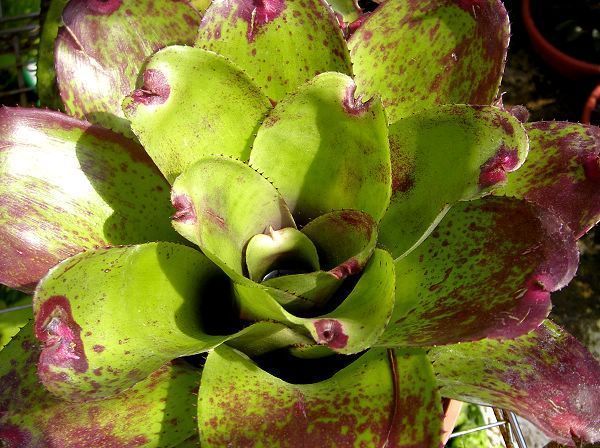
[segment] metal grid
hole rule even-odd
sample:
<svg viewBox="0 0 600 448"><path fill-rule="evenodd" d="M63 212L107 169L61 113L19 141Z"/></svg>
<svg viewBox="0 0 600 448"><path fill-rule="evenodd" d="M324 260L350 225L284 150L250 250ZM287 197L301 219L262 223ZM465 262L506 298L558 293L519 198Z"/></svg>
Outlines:
<svg viewBox="0 0 600 448"><path fill-rule="evenodd" d="M527 444L524 437L516 415L512 412L504 409L492 408L497 422L494 422L476 427L471 429L455 432L450 435L449 439L451 439L474 433L480 431L491 430L498 427L506 448L527 448Z"/></svg>
<svg viewBox="0 0 600 448"><path fill-rule="evenodd" d="M5 16L2 0L0 0L0 54L7 54L11 53L15 56L14 69L16 76L16 85L8 90L0 90L0 104L18 105L25 106L30 104L31 95L35 90L35 86L27 85L23 70L30 61L25 56L38 44L40 29L40 11L29 14L14 16ZM451 433L450 439L481 431L489 430L498 427L507 448L528 448L515 414L506 410L494 408L496 422L491 423L467 430ZM16 307L0 310L0 314L30 307L30 305Z"/></svg>
<svg viewBox="0 0 600 448"><path fill-rule="evenodd" d="M16 80L10 83L9 88L0 90L0 103L10 105L14 105L18 104L22 106L30 104L35 87L27 83L25 77L24 70L31 61L27 56L32 54L32 50L36 49L40 31L39 17L41 13L38 11L30 14L11 16L4 15L5 10L2 0L0 0L0 55L10 54L14 55L14 64L10 68L16 75Z"/></svg>

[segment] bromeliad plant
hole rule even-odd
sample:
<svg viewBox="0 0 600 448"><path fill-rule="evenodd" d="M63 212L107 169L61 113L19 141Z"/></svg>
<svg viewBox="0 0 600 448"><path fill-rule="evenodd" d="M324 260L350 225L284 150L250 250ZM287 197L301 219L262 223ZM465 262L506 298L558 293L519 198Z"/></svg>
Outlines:
<svg viewBox="0 0 600 448"><path fill-rule="evenodd" d="M117 0L72 0L63 11L52 57L43 53L40 65L53 66L65 113L36 109L3 108L0 112L0 281L11 287L34 293L34 318L0 353L0 439L5 447L249 447L439 447L442 396L509 408L531 420L559 443L600 441L600 367L575 339L547 319L551 293L569 283L579 263L576 240L598 221L600 210L600 131L593 127L562 122L520 123L521 110L505 110L497 98L509 37L507 13L499 0L389 0L365 16L349 2L335 1L336 14L322 0L214 0L202 16L185 1ZM54 38L52 21L44 32L45 45ZM42 80L42 97L49 96L49 85Z"/></svg>

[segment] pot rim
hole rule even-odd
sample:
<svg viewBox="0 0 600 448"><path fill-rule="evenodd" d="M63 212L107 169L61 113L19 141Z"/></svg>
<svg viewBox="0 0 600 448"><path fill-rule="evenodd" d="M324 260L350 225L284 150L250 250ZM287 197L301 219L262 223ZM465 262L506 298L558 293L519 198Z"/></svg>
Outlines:
<svg viewBox="0 0 600 448"><path fill-rule="evenodd" d="M531 0L523 0L522 5L522 13L525 26L532 40L545 52L552 58L563 64L569 65L579 72L589 74L600 74L600 64L594 64L575 58L560 50L548 41L539 30L535 24L531 12Z"/></svg>

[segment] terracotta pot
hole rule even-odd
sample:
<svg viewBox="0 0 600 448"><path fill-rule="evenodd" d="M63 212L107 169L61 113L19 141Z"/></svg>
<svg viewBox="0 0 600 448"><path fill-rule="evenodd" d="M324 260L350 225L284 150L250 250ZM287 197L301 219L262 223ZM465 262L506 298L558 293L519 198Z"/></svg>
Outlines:
<svg viewBox="0 0 600 448"><path fill-rule="evenodd" d="M565 76L574 79L592 76L600 76L600 64L594 64L574 58L563 52L550 43L540 32L533 19L531 11L531 0L522 0L522 13L525 27L532 41L533 46L543 59L558 72ZM540 1L548 1L546 0L537 0Z"/></svg>
<svg viewBox="0 0 600 448"><path fill-rule="evenodd" d="M463 403L459 401L447 398L443 398L442 404L444 415L442 426L442 444L445 445L446 444L456 425L456 422L459 416Z"/></svg>
<svg viewBox="0 0 600 448"><path fill-rule="evenodd" d="M600 103L600 83L592 92L589 97L584 108L582 116L582 122L585 124L590 124L592 119L592 113ZM600 122L594 122L595 125L600 125Z"/></svg>

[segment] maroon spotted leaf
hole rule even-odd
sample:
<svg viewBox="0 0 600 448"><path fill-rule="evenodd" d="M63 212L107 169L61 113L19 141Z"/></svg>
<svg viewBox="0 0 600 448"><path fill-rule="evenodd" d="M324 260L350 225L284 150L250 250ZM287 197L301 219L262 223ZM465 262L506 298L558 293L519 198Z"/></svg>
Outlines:
<svg viewBox="0 0 600 448"><path fill-rule="evenodd" d="M530 139L530 153L524 165L519 170L509 174L506 186L495 193L523 198L535 203L559 216L572 230L576 238L581 237L600 220L600 128L575 123L561 122L538 122L525 125Z"/></svg>
<svg viewBox="0 0 600 448"><path fill-rule="evenodd" d="M575 274L578 262L578 255L576 243L569 230L552 215L522 200L491 197L469 202L461 202L454 206L427 240L407 256L396 261L396 303L391 320L378 344L386 346L419 345L438 345L489 338L514 338L535 329L547 316L551 309L550 293L565 286Z"/></svg>
<svg viewBox="0 0 600 448"><path fill-rule="evenodd" d="M533 422L549 436L562 443L573 446L575 438L591 443L600 442L600 364L577 340L552 322L546 320L540 327L528 334L513 340L487 340L433 348L427 353L433 364L442 395L465 401L480 403L510 409Z"/></svg>

